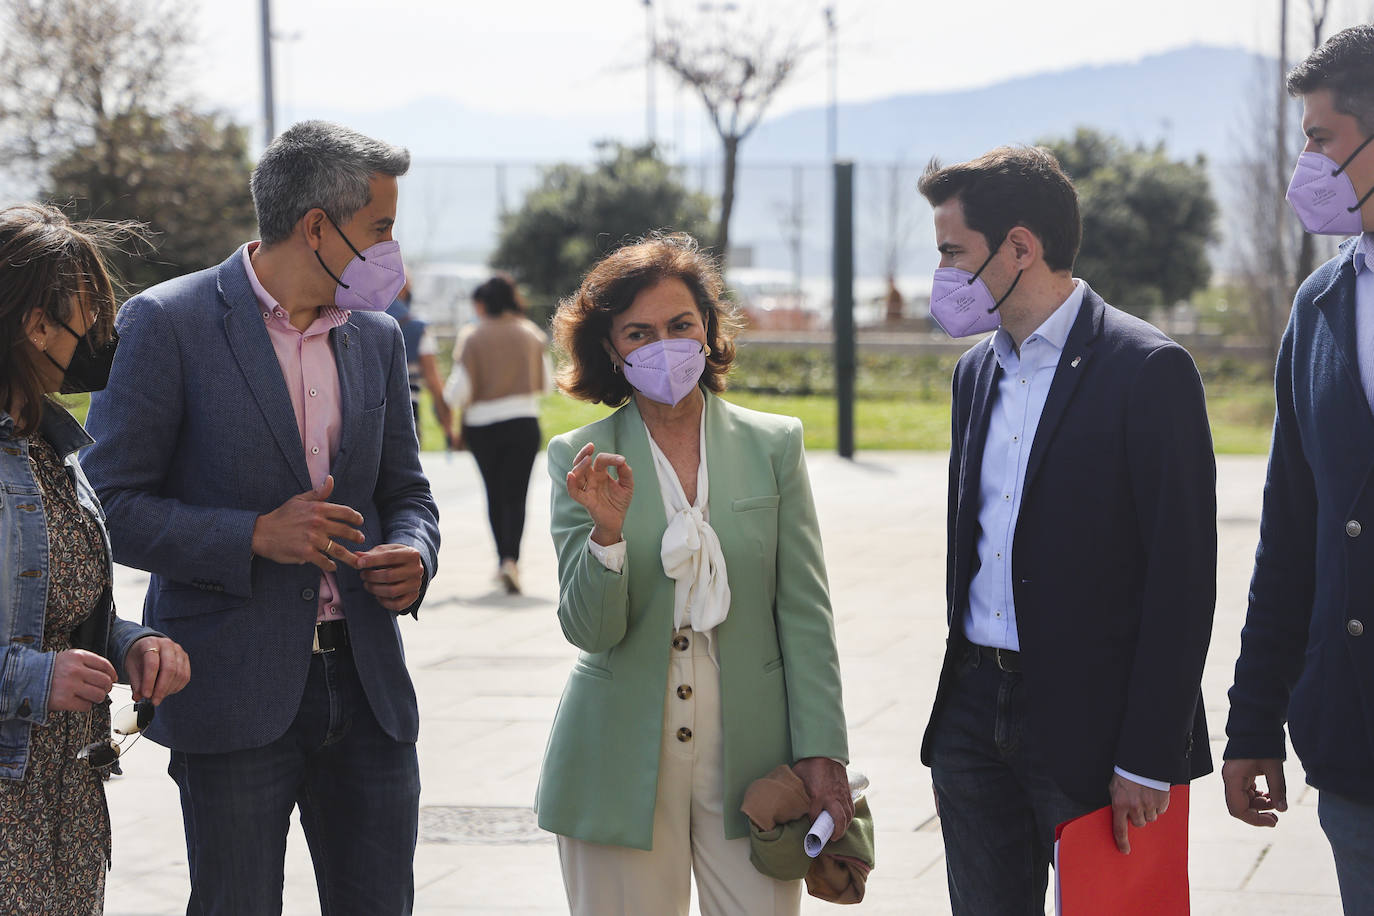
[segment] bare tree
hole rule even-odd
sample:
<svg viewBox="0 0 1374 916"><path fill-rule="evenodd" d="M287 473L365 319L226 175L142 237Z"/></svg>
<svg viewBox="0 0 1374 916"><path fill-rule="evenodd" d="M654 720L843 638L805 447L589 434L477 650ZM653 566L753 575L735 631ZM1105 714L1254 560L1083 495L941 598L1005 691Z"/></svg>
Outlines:
<svg viewBox="0 0 1374 916"><path fill-rule="evenodd" d="M720 217L715 246L721 258L728 257L729 234L740 145L759 124L779 89L788 81L812 46L778 27L764 27L713 17L713 22L667 19L653 50L656 59L699 96L722 143L723 161Z"/></svg>
<svg viewBox="0 0 1374 916"><path fill-rule="evenodd" d="M191 6L167 0L0 0L0 34L5 36L0 58L0 150L12 168L25 167L31 180L39 179L53 160L74 147L101 143L104 127L144 113L161 114L172 108L176 73L188 43ZM100 154L112 160L119 152L106 143Z"/></svg>

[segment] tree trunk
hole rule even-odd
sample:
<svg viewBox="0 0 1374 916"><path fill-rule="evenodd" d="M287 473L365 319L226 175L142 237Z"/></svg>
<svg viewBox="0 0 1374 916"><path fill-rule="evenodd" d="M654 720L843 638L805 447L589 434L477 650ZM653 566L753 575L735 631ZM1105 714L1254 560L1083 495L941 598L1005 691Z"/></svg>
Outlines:
<svg viewBox="0 0 1374 916"><path fill-rule="evenodd" d="M734 201L734 189L736 177L739 137L725 135L722 139L723 147L723 168L720 217L716 242L716 249L723 269L729 256L729 230Z"/></svg>

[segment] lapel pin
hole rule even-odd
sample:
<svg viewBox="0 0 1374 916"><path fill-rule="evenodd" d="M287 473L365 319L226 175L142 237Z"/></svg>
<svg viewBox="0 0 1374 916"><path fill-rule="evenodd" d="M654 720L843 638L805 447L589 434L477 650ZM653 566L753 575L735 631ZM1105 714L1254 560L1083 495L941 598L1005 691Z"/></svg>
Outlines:
<svg viewBox="0 0 1374 916"><path fill-rule="evenodd" d="M1075 357L1071 362L1071 367L1074 368L1078 367L1081 361L1081 357ZM345 340L346 343L346 337Z"/></svg>

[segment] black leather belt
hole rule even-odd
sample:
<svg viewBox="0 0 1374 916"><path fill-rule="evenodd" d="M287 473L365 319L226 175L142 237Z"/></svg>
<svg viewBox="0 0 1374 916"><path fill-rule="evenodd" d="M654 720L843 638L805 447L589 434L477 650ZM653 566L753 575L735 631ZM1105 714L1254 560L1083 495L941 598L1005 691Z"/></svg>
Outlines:
<svg viewBox="0 0 1374 916"><path fill-rule="evenodd" d="M1020 655L1019 651L969 644L970 651L974 652L983 658L993 662L1002 671L1012 673L1018 673L1022 671Z"/></svg>
<svg viewBox="0 0 1374 916"><path fill-rule="evenodd" d="M350 641L345 620L332 620L315 624L312 654L318 654L332 652L347 647Z"/></svg>

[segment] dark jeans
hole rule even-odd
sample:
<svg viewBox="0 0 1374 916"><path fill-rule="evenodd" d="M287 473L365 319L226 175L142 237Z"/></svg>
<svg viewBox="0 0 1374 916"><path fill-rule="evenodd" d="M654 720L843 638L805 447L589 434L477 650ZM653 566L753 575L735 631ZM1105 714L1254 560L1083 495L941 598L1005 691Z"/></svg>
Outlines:
<svg viewBox="0 0 1374 916"><path fill-rule="evenodd" d="M479 426L464 425L464 438L477 463L484 482L487 495L489 520L494 537L499 559L518 560L525 521L527 492L533 464L540 445L541 435L537 418L525 417Z"/></svg>
<svg viewBox="0 0 1374 916"><path fill-rule="evenodd" d="M1333 850L1344 913L1348 916L1374 914L1374 805L1352 799L1326 791L1318 791L1318 810L1320 824Z"/></svg>
<svg viewBox="0 0 1374 916"><path fill-rule="evenodd" d="M169 772L181 791L191 885L187 916L267 916L281 913L286 843L291 811L298 807L315 868L322 916L404 916L411 913L414 892L413 861L418 825L419 771L415 745L395 742L377 724L359 682L349 649L314 655L297 716L284 735L266 746L218 754L172 752Z"/></svg>
<svg viewBox="0 0 1374 916"><path fill-rule="evenodd" d="M1056 825L1093 810L1065 795L1023 742L1026 714L1021 674L1001 671L996 663L970 650L958 664L955 679L940 710L932 738L932 774L943 835L952 912L957 916L1043 916Z"/></svg>

